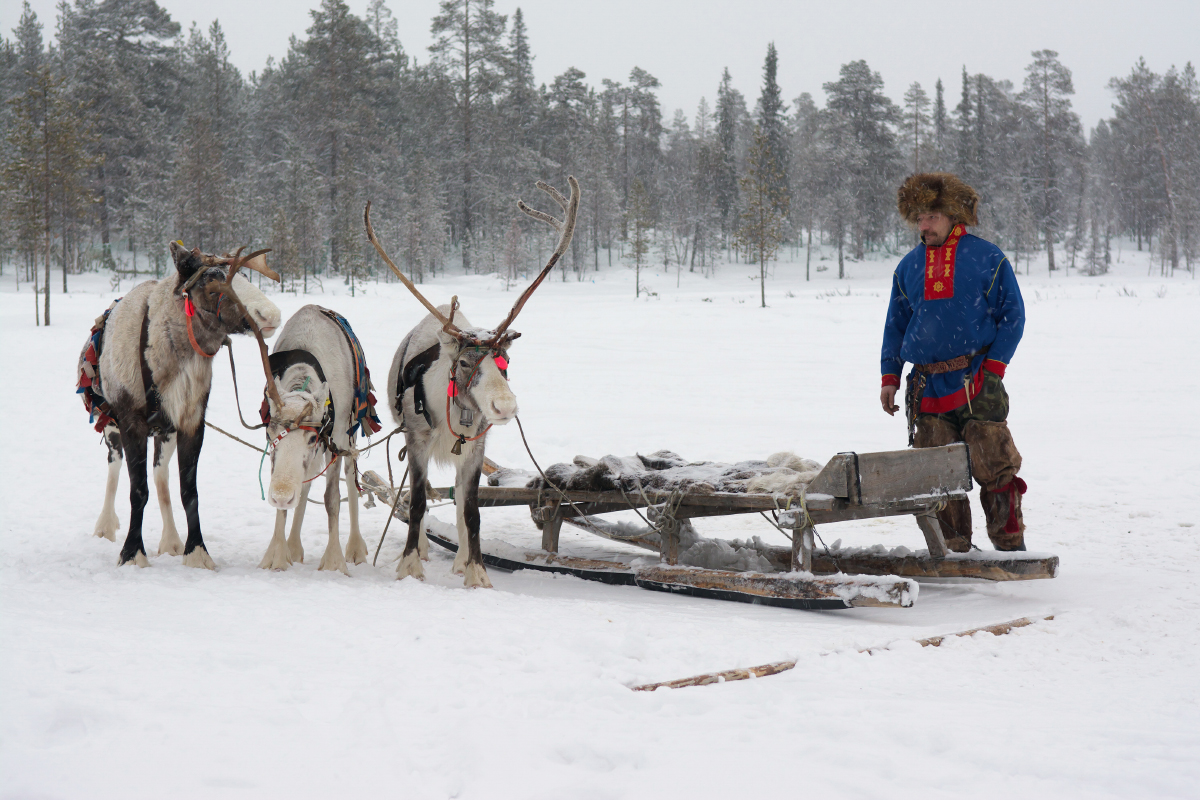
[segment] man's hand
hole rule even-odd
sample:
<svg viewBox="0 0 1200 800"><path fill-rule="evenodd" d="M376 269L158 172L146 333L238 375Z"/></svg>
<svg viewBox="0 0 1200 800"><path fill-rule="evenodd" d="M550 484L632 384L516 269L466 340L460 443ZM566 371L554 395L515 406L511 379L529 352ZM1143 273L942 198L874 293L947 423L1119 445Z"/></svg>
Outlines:
<svg viewBox="0 0 1200 800"><path fill-rule="evenodd" d="M900 409L894 402L898 387L889 385L882 387L880 398L883 410L890 415L894 416L895 412Z"/></svg>

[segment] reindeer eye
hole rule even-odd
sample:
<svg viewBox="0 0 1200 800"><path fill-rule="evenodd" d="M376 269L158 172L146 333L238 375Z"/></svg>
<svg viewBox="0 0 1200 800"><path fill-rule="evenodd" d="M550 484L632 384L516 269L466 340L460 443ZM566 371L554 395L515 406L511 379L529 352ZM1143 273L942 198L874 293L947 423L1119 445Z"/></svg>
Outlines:
<svg viewBox="0 0 1200 800"><path fill-rule="evenodd" d="M316 443L318 437L314 434L310 434L308 438L308 443L310 446Z"/></svg>
<svg viewBox="0 0 1200 800"><path fill-rule="evenodd" d="M464 360L460 360L460 366L465 367L463 368L467 368L471 365L466 361Z"/></svg>

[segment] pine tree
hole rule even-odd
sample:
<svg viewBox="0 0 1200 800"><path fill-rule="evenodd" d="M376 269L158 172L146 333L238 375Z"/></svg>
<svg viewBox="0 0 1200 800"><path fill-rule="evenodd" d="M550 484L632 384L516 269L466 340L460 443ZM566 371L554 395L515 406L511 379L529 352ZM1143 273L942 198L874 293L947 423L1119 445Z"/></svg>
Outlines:
<svg viewBox="0 0 1200 800"><path fill-rule="evenodd" d="M14 108L14 122L8 133L9 155L3 169L4 179L12 195L9 209L10 217L32 265L40 253L44 270L42 324L50 325L50 272L52 260L52 242L57 222L72 213L86 194L80 176L92 163L84 149L89 140L83 121L82 109L67 96L65 89L66 77L54 72L50 63L42 63L29 78L29 85L24 94L9 101ZM67 270L65 254L62 269Z"/></svg>
<svg viewBox="0 0 1200 800"><path fill-rule="evenodd" d="M498 88L505 54L501 40L506 24L506 16L494 13L492 0L440 0L440 12L433 20L431 30L436 39L430 50L436 62L450 78L457 104L461 169L461 240L464 269L470 272L472 240L474 230L473 215L473 179L477 169L474 112L481 106L487 105Z"/></svg>
<svg viewBox="0 0 1200 800"><path fill-rule="evenodd" d="M740 92L732 88L730 71L725 67L717 94L716 114L717 140L720 156L720 164L714 180L716 200L721 219L722 235L727 237L738 203L738 183L737 174L738 130L746 113L744 100Z"/></svg>
<svg viewBox="0 0 1200 800"><path fill-rule="evenodd" d="M930 165L937 170L944 170L946 166L946 151L948 144L948 121L942 80L939 78L936 83L935 90L935 99L933 109L933 131L934 157Z"/></svg>
<svg viewBox="0 0 1200 800"><path fill-rule="evenodd" d="M651 236L651 228L653 223L652 212L648 195L640 178L635 178L631 184L629 204L626 210L630 249L626 257L633 260L635 268L635 297L640 297L640 268L645 264L650 250Z"/></svg>
<svg viewBox="0 0 1200 800"><path fill-rule="evenodd" d="M912 170L914 174L921 172L921 159L924 146L927 161L929 160L927 152L929 148L927 131L930 121L926 110L929 106L929 99L919 82L913 82L904 95L904 113L903 122L904 138L912 155Z"/></svg>
<svg viewBox="0 0 1200 800"><path fill-rule="evenodd" d="M1039 197L1036 206L1039 226L1044 236L1050 271L1055 271L1054 241L1063 225L1063 178L1070 168L1070 161L1078 152L1082 141L1078 116L1071 109L1070 97L1074 92L1070 71L1058 61L1056 51L1042 50L1033 52L1034 61L1027 67L1024 89L1020 97L1026 108L1029 127L1027 142L1034 154L1034 167Z"/></svg>
<svg viewBox="0 0 1200 800"><path fill-rule="evenodd" d="M955 109L956 120L954 142L956 173L969 184L976 181L975 171L976 161L973 120L974 110L970 89L970 80L965 65L962 69L962 84L960 101Z"/></svg>
<svg viewBox="0 0 1200 800"><path fill-rule="evenodd" d="M866 62L861 60L841 66L839 81L824 84L828 111L836 112L830 119L831 123L848 127L837 136L839 146L847 157L840 165L849 171L849 190L854 199L855 211L848 220L856 258L863 258L867 245L881 245L894 220L894 188L902 171L901 160L892 126L899 118L899 110L892 101L883 94L883 81L879 73L871 71ZM847 136L856 144L852 158L846 148Z"/></svg>
<svg viewBox="0 0 1200 800"><path fill-rule="evenodd" d="M780 192L779 166L774 160L766 133L756 125L752 147L749 152L747 173L740 181L740 187L746 204L741 216L741 224L737 233L739 246L754 256L760 268L761 307L765 308L765 282L767 275L767 262L775 256L783 236L788 200Z"/></svg>

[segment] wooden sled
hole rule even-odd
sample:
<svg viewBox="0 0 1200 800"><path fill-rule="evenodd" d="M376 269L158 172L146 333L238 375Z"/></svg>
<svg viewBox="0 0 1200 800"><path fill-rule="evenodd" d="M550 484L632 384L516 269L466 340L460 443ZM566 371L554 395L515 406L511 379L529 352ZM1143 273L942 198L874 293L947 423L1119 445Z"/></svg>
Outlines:
<svg viewBox="0 0 1200 800"><path fill-rule="evenodd" d="M1059 558L1048 554L988 551L949 553L936 514L948 499L965 497L972 486L967 445L961 443L940 447L865 454L841 453L829 461L808 487L801 503L782 508L780 498L768 494L711 492L673 493L646 490L635 495L616 491L586 491L480 486L480 507L527 505L542 531L541 551L528 551L505 544L499 553L485 542L484 564L503 570L528 569L574 575L584 579L702 597L792 608L911 607L919 593L915 578L972 578L998 581L1054 578ZM680 524L699 517L774 511L779 528L791 531L792 547L761 546L758 551L778 572L756 573L678 566ZM858 549L814 552L815 526L837 522L900 515L913 515L928 545L925 551ZM657 552L657 561L630 558L609 560L573 558L559 553L559 533L564 519L600 536ZM599 515L650 506L658 512L657 537L621 534L599 520ZM362 484L390 506L394 498L391 489L371 471L363 474ZM434 542L456 552L457 543L427 531ZM453 489L440 489L440 493L453 498Z"/></svg>

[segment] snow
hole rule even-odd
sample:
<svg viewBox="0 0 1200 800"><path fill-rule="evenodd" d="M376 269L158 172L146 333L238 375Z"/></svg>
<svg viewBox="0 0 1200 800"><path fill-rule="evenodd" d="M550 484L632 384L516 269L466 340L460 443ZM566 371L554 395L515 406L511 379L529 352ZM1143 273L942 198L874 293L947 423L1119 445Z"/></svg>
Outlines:
<svg viewBox="0 0 1200 800"><path fill-rule="evenodd" d="M178 557L150 555L150 568L115 567L120 544L91 536L104 493L105 452L74 392L76 358L93 320L114 298L106 276L71 277L72 294L52 296L52 328L35 328L28 285L14 292L11 267L0 278L0 411L6 445L0 458L0 798L88 798L380 796L490 798L742 797L801 791L812 797L1195 797L1200 776L1200 629L1199 420L1200 281L1149 276L1146 256L1127 249L1109 277L1021 276L1030 321L1008 375L1014 437L1023 454L1029 548L1062 558L1057 580L1008 583L924 583L913 608L804 612L676 596L540 573L490 571L495 590L467 590L450 570L453 555L433 546L424 581L394 579L404 533L393 524L377 565L350 565L351 577L316 571L326 520L311 508L303 537L308 560L283 573L256 569L272 533L273 511L259 498L258 455L210 430L199 467L201 517L216 572L184 568ZM822 461L841 451L873 452L903 447L903 422L879 410L878 350L892 259L804 277L802 265L778 264L761 310L753 265L724 265L713 279L671 273L649 278L657 297L633 300L633 275L620 267L542 286L521 314L509 372L531 448L543 467L585 453L675 452L727 464L786 449ZM395 346L421 315L400 286L366 284L357 297L272 295L286 315L314 300L346 314L361 338L379 389ZM492 278L456 276L422 287L436 303L458 294L473 321L500 320L517 295ZM909 517L820 525L820 535L845 547L922 548L922 535ZM796 658L797 669L758 680L639 694L632 685ZM532 550L540 539L525 508L482 509L484 535ZM696 520L703 536L785 543L757 514ZM488 455L497 463L533 472L515 425L491 432ZM1016 619L1055 616L999 637L981 633L922 649L914 640ZM209 419L239 432L227 368L217 364ZM235 339L245 409L257 408L256 353L249 339ZM597 537L564 525L561 550L585 557ZM373 553L388 510L363 509L361 527ZM153 498L146 512L146 541L156 543L162 524ZM364 456L362 467L387 475L382 446ZM123 476L116 511L128 523L128 480ZM989 548L974 497L976 543ZM453 509L432 512L452 525Z"/></svg>

